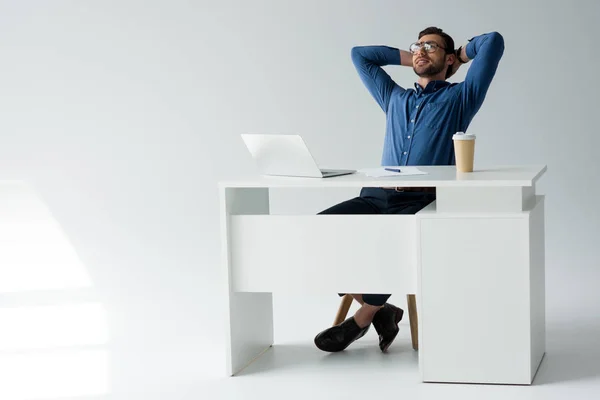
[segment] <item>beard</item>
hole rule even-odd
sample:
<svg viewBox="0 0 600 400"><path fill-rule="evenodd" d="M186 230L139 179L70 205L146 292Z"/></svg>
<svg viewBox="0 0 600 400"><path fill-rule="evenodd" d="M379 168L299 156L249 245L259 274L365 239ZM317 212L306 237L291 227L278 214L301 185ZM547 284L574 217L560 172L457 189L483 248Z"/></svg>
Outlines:
<svg viewBox="0 0 600 400"><path fill-rule="evenodd" d="M416 66L412 66L414 71L419 77L429 77L434 76L438 74L443 71L446 66L442 59L441 63L435 64L432 62L428 65L420 67Z"/></svg>

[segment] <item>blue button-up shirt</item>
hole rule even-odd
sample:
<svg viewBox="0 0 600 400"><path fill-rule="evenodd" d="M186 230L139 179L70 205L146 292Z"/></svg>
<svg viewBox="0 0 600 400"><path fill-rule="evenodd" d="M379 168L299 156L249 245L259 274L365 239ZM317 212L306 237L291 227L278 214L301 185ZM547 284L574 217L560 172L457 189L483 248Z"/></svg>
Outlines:
<svg viewBox="0 0 600 400"><path fill-rule="evenodd" d="M400 65L400 49L385 46L362 46L352 48L352 60L363 82L371 94L386 114L386 130L381 164L386 165L454 165L455 160L452 136L457 132L466 132L471 121L481 106L504 51L504 42L502 37L497 31L472 38L466 46L466 53L472 63L463 82L459 83L450 83L446 81L432 81L424 88L415 83L415 89L406 89L396 84L381 67L387 65Z"/></svg>

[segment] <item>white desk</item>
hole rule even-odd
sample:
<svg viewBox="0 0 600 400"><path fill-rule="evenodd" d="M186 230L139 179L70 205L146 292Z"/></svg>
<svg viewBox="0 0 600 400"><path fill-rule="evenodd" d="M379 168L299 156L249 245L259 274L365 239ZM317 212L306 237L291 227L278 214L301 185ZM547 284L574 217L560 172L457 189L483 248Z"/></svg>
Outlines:
<svg viewBox="0 0 600 400"><path fill-rule="evenodd" d="M421 167L428 175L374 178L358 174L323 179L309 178L265 177L220 182L223 264L227 277L227 372L232 376L273 345L272 293L280 291L306 293L392 293L396 295L416 293L419 316L419 367L423 382L442 382L531 384L545 352L544 197L536 194L534 185L546 170L545 166L498 167L461 174L452 166ZM437 200L415 215L269 215L269 188L385 187L389 186L436 187ZM368 271L362 269L365 264L371 265Z"/></svg>

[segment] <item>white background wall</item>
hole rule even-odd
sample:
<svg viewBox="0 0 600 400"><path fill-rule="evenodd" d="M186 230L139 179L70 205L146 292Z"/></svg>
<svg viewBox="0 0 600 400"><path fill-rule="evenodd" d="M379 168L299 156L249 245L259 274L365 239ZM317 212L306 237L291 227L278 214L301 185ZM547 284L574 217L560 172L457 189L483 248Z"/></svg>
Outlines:
<svg viewBox="0 0 600 400"><path fill-rule="evenodd" d="M495 30L503 34L507 48L485 103L469 129L478 135L476 163L481 166L499 164L548 164L548 173L539 186L547 196L547 307L549 324L579 323L600 310L597 238L600 216L594 212L600 190L598 186L597 67L600 63L596 25L600 9L598 1L505 1L431 0L427 2L314 0L308 1L1 1L0 9L0 179L21 179L35 188L65 232L92 278L95 295L106 307L112 349L113 387L118 390L118 378L151 382L150 376L172 377L176 381L193 381L198 376L220 373L224 365L221 355L223 282L219 264L217 180L242 172L254 173L254 166L238 135L245 132L301 133L324 167L358 167L379 165L385 118L360 81L350 61L350 48L360 44L385 44L406 49L424 27L441 26L459 45L474 35ZM276 297L277 340L307 339L331 322L338 299L333 293L330 299ZM350 190L306 194L274 192L273 212L315 212L356 193ZM392 67L387 70L402 86L412 86L415 76L410 68ZM462 80L467 70L464 66L452 80Z"/></svg>

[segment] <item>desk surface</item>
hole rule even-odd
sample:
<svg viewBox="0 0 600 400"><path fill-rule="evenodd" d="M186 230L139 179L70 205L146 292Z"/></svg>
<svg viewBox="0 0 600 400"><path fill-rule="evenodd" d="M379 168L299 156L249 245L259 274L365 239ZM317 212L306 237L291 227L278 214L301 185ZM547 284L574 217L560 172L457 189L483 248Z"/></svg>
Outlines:
<svg viewBox="0 0 600 400"><path fill-rule="evenodd" d="M222 188L233 187L316 187L384 187L388 186L403 187L495 187L518 186L532 186L543 174L548 168L544 165L524 165L522 166L498 166L486 168L476 168L472 173L457 173L455 166L417 166L421 170L428 173L427 175L404 176L398 177L369 177L361 173L327 178L306 178L300 177L254 176L220 181L218 186Z"/></svg>

